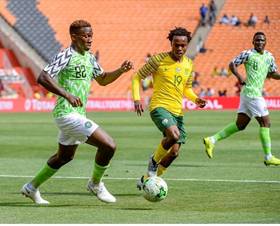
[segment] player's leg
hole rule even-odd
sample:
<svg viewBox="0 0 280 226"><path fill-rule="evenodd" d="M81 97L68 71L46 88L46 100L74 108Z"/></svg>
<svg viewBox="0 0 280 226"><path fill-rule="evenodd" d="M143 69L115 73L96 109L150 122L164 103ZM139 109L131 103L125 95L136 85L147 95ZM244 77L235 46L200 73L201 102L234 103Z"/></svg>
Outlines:
<svg viewBox="0 0 280 226"><path fill-rule="evenodd" d="M205 151L208 157L211 158L213 157L213 152L215 145L216 142L226 138L237 132L241 130L244 130L249 123L252 117L251 112L248 105L250 104L250 100L249 100L243 96L241 96L240 99L240 103L236 122L233 122L229 124L221 130L213 135L202 139L205 146Z"/></svg>
<svg viewBox="0 0 280 226"><path fill-rule="evenodd" d="M174 116L173 118L175 122L176 120L176 125L174 128L170 127L165 130L165 134L167 134L167 137L172 137L172 142L169 143L169 145L172 145L167 154L163 157L159 163L158 169L157 172L157 176L161 176L172 163L177 157L178 157L180 148L182 143L185 143L186 137L186 132L182 116ZM173 128L172 129L172 130L169 129Z"/></svg>
<svg viewBox="0 0 280 226"><path fill-rule="evenodd" d="M260 126L259 130L259 134L263 149L264 155L264 164L268 166L269 165L280 165L280 159L277 158L272 155L271 150L270 126L270 120L269 113L265 99L262 97L258 97L260 98L253 98L248 105L253 117L255 117L258 122Z"/></svg>
<svg viewBox="0 0 280 226"><path fill-rule="evenodd" d="M157 176L162 176L160 175L164 174L167 169L178 156L179 155L179 151L181 144L179 143L175 143L168 152L161 160L158 166L157 172Z"/></svg>
<svg viewBox="0 0 280 226"><path fill-rule="evenodd" d="M177 126L173 125L172 125L164 130L164 132L165 137L162 140L160 144L154 153L150 158L148 164L147 173L140 178L137 182L137 187L140 191L142 189L143 183L146 178L153 176L161 176L166 170L173 161L178 156L179 146L175 144L180 138L180 132ZM161 161L163 160L164 159L163 165ZM172 148L176 145L176 147Z"/></svg>
<svg viewBox="0 0 280 226"><path fill-rule="evenodd" d="M263 151L265 156L263 157L265 158L264 163L266 166L273 165L280 165L280 159L277 158L272 155L271 148L270 126L270 120L269 115L261 117L256 117L256 119L258 122L260 126L259 130L259 134L262 145Z"/></svg>
<svg viewBox="0 0 280 226"><path fill-rule="evenodd" d="M169 154L173 146L178 140L180 137L180 132L177 126L175 125L169 126L171 127L166 128L164 132L165 136L162 140L158 147L155 151L153 155L150 157L148 166L147 177L150 176L155 176L157 173L157 169L161 161L164 157L168 155L170 159L170 164L168 164L168 167L171 163L176 157L171 161L172 152L175 156L177 156L173 153L177 152L175 150L173 151Z"/></svg>
<svg viewBox="0 0 280 226"><path fill-rule="evenodd" d="M147 175L150 176L156 175L157 169L157 167L163 157L167 155L168 152L170 152L171 147L180 140L180 142L178 143L184 142L185 138L185 130L183 120L183 116L176 116L171 113L163 108L157 108L150 113L151 117L155 124L159 129L159 130L163 132L164 137L156 150L150 159L149 162ZM172 161L171 160L171 153L175 153L175 149L169 154L170 158L170 165Z"/></svg>
<svg viewBox="0 0 280 226"><path fill-rule="evenodd" d="M112 158L114 154L116 149L116 145L114 141L104 130L99 127L87 138L89 139L85 142L87 143L96 147L97 147L97 151L95 157L95 162L94 164L92 176L88 184L88 190L96 195L101 201L108 202L116 202L116 198L108 192L102 181L102 178L106 170L109 166L110 165L110 161Z"/></svg>
<svg viewBox="0 0 280 226"><path fill-rule="evenodd" d="M57 153L50 157L46 164L43 167L35 176L31 181L23 186L21 190L21 193L27 197L31 198L36 204L49 204L49 202L43 199L40 194L38 187L46 181L56 173L60 167L64 165L73 159L76 150L78 145L70 145L68 146L60 144Z"/></svg>
<svg viewBox="0 0 280 226"><path fill-rule="evenodd" d="M205 151L209 158L212 158L213 156L213 152L215 145L215 143L223 139L225 139L233 134L237 132L245 129L249 123L251 119L247 114L243 113L238 113L236 122L233 122L229 124L221 130L209 137L204 138L203 141L205 145Z"/></svg>
<svg viewBox="0 0 280 226"><path fill-rule="evenodd" d="M177 142L180 137L180 131L178 127L177 126L177 118L179 118L179 120L183 121L183 117L179 117L175 116L168 111L163 108L155 108L150 114L151 118L159 130L163 133L164 137L161 141L157 148L150 158L149 159L148 165L147 174L141 177L137 182L137 187L140 191L141 190L144 179L150 176L154 176L157 175L157 170L159 165L158 165L163 157L167 154L170 148Z"/></svg>

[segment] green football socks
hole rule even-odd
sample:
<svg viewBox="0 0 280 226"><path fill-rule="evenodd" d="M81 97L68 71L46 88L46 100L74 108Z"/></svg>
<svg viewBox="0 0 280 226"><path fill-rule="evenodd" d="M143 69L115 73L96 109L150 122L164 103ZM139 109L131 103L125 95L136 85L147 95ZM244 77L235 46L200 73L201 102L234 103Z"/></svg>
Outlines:
<svg viewBox="0 0 280 226"><path fill-rule="evenodd" d="M57 172L57 169L55 169L51 168L47 163L37 174L32 180L31 183L35 189L36 188L37 188L43 183L47 180Z"/></svg>
<svg viewBox="0 0 280 226"><path fill-rule="evenodd" d="M210 138L212 138L211 141L213 141L214 144L215 142L226 138L235 133L239 131L239 130L235 122L234 122L232 123L231 123L224 128L220 131L215 134L215 135Z"/></svg>
<svg viewBox="0 0 280 226"><path fill-rule="evenodd" d="M262 145L264 153L267 156L265 157L270 157L271 155L271 143L270 132L270 128L264 127L260 127L259 132L259 134Z"/></svg>
<svg viewBox="0 0 280 226"><path fill-rule="evenodd" d="M92 179L93 183L97 184L101 181L103 176L106 169L109 168L109 165L105 166L101 166L99 165L95 162L93 170Z"/></svg>

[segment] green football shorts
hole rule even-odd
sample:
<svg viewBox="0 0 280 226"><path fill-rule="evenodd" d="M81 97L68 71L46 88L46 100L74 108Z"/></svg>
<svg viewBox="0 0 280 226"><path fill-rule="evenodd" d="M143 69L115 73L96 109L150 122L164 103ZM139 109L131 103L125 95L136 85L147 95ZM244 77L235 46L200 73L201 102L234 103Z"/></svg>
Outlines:
<svg viewBox="0 0 280 226"><path fill-rule="evenodd" d="M160 108L156 108L150 112L150 115L153 121L160 131L162 132L164 136L166 136L164 132L166 128L168 128L173 125L176 125L178 128L180 132L180 136L178 141L176 142L179 143L185 143L187 133L186 135L186 133L184 124L183 120L183 116L177 116L175 115L163 108L159 107Z"/></svg>

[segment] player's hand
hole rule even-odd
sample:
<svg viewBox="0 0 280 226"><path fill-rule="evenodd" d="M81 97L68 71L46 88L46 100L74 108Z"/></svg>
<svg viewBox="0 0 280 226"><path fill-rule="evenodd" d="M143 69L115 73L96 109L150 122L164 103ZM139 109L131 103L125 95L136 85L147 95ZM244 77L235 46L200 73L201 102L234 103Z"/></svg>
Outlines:
<svg viewBox="0 0 280 226"><path fill-rule="evenodd" d="M83 104L80 98L75 96L71 94L68 94L66 98L70 104L74 107L82 107L83 105Z"/></svg>
<svg viewBox="0 0 280 226"><path fill-rule="evenodd" d="M138 100L136 101L134 101L134 105L135 111L136 112L138 116L142 116L140 115L144 112L143 107L140 101Z"/></svg>
<svg viewBox="0 0 280 226"><path fill-rule="evenodd" d="M196 98L195 103L197 105L201 108L204 108L206 105L207 101L200 98Z"/></svg>
<svg viewBox="0 0 280 226"><path fill-rule="evenodd" d="M133 67L133 63L130 61L127 60L123 62L121 66L121 70L122 72L126 72L132 69Z"/></svg>

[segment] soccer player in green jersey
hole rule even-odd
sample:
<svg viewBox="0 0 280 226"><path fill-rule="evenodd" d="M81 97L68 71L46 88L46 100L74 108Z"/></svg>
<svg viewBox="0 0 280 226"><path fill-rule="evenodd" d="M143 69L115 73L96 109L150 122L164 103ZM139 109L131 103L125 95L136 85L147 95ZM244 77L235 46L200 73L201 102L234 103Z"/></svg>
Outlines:
<svg viewBox="0 0 280 226"><path fill-rule="evenodd" d="M229 64L229 68L236 77L242 86L239 109L238 109L236 122L232 122L223 129L212 136L204 138L205 150L209 158L213 158L213 150L216 142L226 138L235 133L245 129L252 117L255 117L260 126L259 131L259 135L264 153L264 163L266 166L273 165L280 165L280 160L272 155L271 150L270 125L270 119L265 100L262 96L263 85L266 78L280 79L280 75L277 71L275 60L271 53L265 50L266 40L266 35L262 32L256 32L253 37L253 42L254 48L249 50L244 51ZM237 67L244 63L246 72L246 79L238 72Z"/></svg>
<svg viewBox="0 0 280 226"><path fill-rule="evenodd" d="M102 129L94 122L86 117L85 109L90 88L91 80L95 79L100 85L104 86L113 82L125 72L129 71L134 66L131 62L126 60L122 64L120 68L112 72L104 72L90 51L93 38L93 34L91 24L83 20L76 20L70 26L71 46L63 50L55 56L51 63L43 69L38 78L38 83L54 94L59 95L53 113L56 124L59 130L58 141L58 149L56 153L50 157L45 165L35 176L31 181L22 187L21 192L25 196L30 198L37 204L49 204L49 202L43 199L40 194L38 187L56 173L58 169L73 159L78 145L84 143L97 147L92 176L88 182L87 189L94 194L102 201L110 203L116 201L116 198L108 192L102 180L105 171L108 167L116 149L116 145L113 139Z"/></svg>

